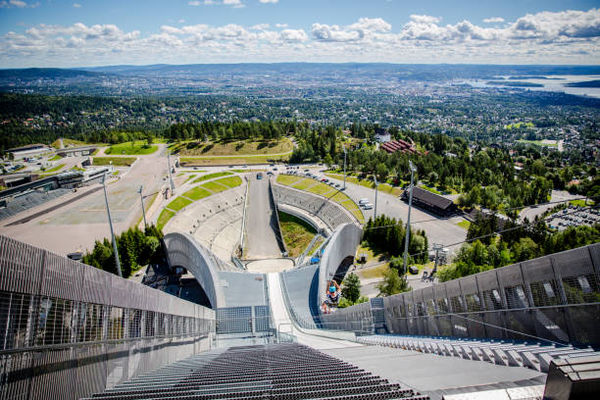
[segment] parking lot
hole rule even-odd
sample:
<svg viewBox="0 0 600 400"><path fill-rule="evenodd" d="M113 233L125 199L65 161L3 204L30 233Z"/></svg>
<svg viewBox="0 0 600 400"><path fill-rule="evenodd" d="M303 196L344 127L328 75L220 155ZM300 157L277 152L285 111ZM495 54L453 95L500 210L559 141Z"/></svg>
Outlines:
<svg viewBox="0 0 600 400"><path fill-rule="evenodd" d="M560 231L567 229L569 227L574 227L584 225L592 225L600 222L600 210L596 209L590 210L586 210L580 207L569 205L568 208L555 213L548 217L548 225L553 229L557 229Z"/></svg>

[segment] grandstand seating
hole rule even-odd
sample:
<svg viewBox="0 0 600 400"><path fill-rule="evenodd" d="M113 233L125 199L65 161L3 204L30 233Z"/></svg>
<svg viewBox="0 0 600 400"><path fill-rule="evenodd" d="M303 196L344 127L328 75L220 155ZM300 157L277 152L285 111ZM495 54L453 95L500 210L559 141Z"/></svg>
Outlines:
<svg viewBox="0 0 600 400"><path fill-rule="evenodd" d="M191 234L198 242L211 251L218 260L218 268L225 271L233 271L240 270L229 261L237 243L241 228L244 200L244 187L240 186L236 188L219 193L198 201L183 210L168 222L164 229L165 233L172 232L185 232ZM231 237L236 238L232 242Z"/></svg>
<svg viewBox="0 0 600 400"><path fill-rule="evenodd" d="M0 220L8 218L22 212L40 205L72 192L72 189L60 188L48 191L32 191L26 194L14 198L9 201L6 208L0 209Z"/></svg>
<svg viewBox="0 0 600 400"><path fill-rule="evenodd" d="M366 371L336 358L305 346L290 343L280 344L232 347L226 350L218 350L191 357L129 381L90 398L99 400L164 398L191 399L306 399L311 398L334 399L401 399L424 400L430 397L416 393L411 389L401 387Z"/></svg>
<svg viewBox="0 0 600 400"><path fill-rule="evenodd" d="M273 191L276 202L296 207L306 211L310 214L320 218L331 230L335 230L338 226L347 223L354 223L353 219L342 207L331 201L323 197L280 185L274 184Z"/></svg>
<svg viewBox="0 0 600 400"><path fill-rule="evenodd" d="M378 345L441 355L446 356L453 356L471 360L484 361L499 365L526 367L543 372L548 372L551 360L558 359L582 357L599 354L590 347L579 349L569 345L559 346L540 343L505 341L499 341L480 339L457 339L445 337L428 337L393 335L374 335L370 336L361 336L356 339L361 343Z"/></svg>

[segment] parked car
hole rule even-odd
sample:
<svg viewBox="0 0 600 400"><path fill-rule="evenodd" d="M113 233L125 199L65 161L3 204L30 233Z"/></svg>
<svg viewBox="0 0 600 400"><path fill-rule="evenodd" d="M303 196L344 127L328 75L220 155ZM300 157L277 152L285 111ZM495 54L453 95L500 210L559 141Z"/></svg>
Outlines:
<svg viewBox="0 0 600 400"><path fill-rule="evenodd" d="M369 202L369 200L367 198L363 198L359 200L358 204L361 205L368 204Z"/></svg>

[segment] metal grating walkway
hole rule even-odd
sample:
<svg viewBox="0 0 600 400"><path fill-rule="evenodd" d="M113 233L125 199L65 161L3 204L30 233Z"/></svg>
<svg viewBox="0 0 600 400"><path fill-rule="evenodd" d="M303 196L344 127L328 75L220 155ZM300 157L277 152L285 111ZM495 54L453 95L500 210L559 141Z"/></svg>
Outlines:
<svg viewBox="0 0 600 400"><path fill-rule="evenodd" d="M295 344L273 344L267 345L233 347L226 350L214 351L191 357L131 380L99 394L95 394L91 399L244 399L344 399L367 400L402 399L425 400L430 397L415 393L412 389L402 388L364 370L306 346Z"/></svg>

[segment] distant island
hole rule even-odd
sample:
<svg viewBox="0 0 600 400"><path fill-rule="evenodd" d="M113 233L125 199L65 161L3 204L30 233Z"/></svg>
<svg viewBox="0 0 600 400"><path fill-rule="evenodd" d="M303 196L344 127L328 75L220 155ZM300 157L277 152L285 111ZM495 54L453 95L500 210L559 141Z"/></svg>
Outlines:
<svg viewBox="0 0 600 400"><path fill-rule="evenodd" d="M567 87L571 87L588 88L599 88L600 86L600 80L593 80L589 81L577 82L568 83L563 86Z"/></svg>
<svg viewBox="0 0 600 400"><path fill-rule="evenodd" d="M544 87L544 85L543 84L527 82L517 81L487 81L486 84L491 85L503 86L512 87Z"/></svg>

